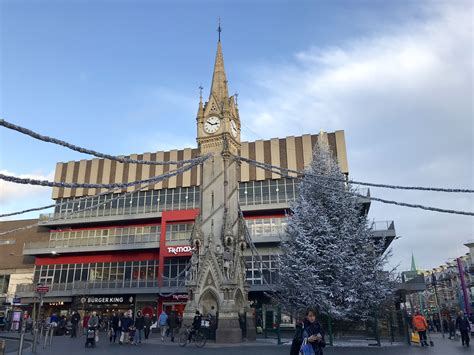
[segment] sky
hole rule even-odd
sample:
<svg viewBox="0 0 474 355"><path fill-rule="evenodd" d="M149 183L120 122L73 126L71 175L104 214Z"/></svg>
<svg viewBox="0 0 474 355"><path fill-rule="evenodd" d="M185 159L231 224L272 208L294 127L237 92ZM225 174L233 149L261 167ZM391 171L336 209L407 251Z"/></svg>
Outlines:
<svg viewBox="0 0 474 355"><path fill-rule="evenodd" d="M81 146L116 155L182 148L195 146L195 123L200 85L204 86L204 96L208 96L217 41L217 21L221 17L223 53L230 93L238 92L243 141L338 130L345 130L350 175L354 180L403 185L474 188L473 158L474 146L473 4L468 1L171 1L48 1L0 0L0 116L8 121ZM463 244L474 237L474 218L400 207L373 202L369 214L371 221L394 220L399 238L393 244L392 265L399 265L399 271L409 269L413 252L419 268L432 268L469 251ZM90 158L60 147L41 142L2 128L0 132L0 171L12 175L53 180L56 162ZM371 188L371 196L450 209L474 211L473 195L399 191ZM0 214L49 204L51 196L50 188L21 186L0 182ZM35 218L37 212L21 218Z"/></svg>

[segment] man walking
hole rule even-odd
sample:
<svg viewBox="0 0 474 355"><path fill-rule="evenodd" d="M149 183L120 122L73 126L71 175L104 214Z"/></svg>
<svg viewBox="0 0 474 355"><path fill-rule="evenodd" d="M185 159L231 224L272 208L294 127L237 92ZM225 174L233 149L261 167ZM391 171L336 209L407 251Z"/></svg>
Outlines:
<svg viewBox="0 0 474 355"><path fill-rule="evenodd" d="M149 314L147 312L144 317L144 333L145 339L148 339L149 337L151 327L152 323L152 320Z"/></svg>
<svg viewBox="0 0 474 355"><path fill-rule="evenodd" d="M77 336L77 331L79 323L81 318L78 312L74 311L71 317L71 323L72 327L71 334L71 338L76 338Z"/></svg>
<svg viewBox="0 0 474 355"><path fill-rule="evenodd" d="M168 316L164 310L163 310L159 317L158 321L160 329L162 342L164 342L166 334L168 327Z"/></svg>
<svg viewBox="0 0 474 355"><path fill-rule="evenodd" d="M170 313L168 320L168 326L169 326L171 342L174 342L175 335L176 331L176 327L177 329L179 325L179 321L177 313L174 309Z"/></svg>
<svg viewBox="0 0 474 355"><path fill-rule="evenodd" d="M460 331L461 335L462 346L467 345L465 346L469 347L470 339L469 332L470 334L470 323L466 315L461 311L460 311L456 320L456 328Z"/></svg>
<svg viewBox="0 0 474 355"><path fill-rule="evenodd" d="M420 341L420 343L422 347L427 346L429 346L427 342L427 337L426 333L428 326L428 324L425 317L418 311L413 319L413 329L419 333Z"/></svg>
<svg viewBox="0 0 474 355"><path fill-rule="evenodd" d="M137 311L137 312L134 325L136 330L135 333L134 342L132 342L136 345L140 343L141 343L143 328L144 330L144 319L142 315L141 311Z"/></svg>

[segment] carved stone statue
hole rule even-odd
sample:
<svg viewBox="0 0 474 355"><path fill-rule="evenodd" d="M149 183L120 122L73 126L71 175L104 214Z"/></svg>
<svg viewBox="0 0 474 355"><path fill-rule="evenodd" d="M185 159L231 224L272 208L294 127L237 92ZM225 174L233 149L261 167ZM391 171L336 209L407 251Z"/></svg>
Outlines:
<svg viewBox="0 0 474 355"><path fill-rule="evenodd" d="M198 251L194 251L191 258L191 280L196 281L197 281L198 276L199 264L199 260Z"/></svg>
<svg viewBox="0 0 474 355"><path fill-rule="evenodd" d="M231 264L232 256L229 249L227 248L226 248L223 255L223 267L224 275L228 281L229 280L231 279Z"/></svg>

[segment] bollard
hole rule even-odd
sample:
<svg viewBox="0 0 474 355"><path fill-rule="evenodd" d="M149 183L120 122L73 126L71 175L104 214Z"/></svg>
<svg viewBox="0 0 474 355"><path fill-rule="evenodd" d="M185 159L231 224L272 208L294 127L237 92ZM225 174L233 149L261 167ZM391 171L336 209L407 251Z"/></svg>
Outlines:
<svg viewBox="0 0 474 355"><path fill-rule="evenodd" d="M48 341L48 328L45 333L43 347L44 350L46 348Z"/></svg>
<svg viewBox="0 0 474 355"><path fill-rule="evenodd" d="M55 329L54 327L50 327L49 342L49 346L53 345L52 344L52 341L54 333L54 329Z"/></svg>
<svg viewBox="0 0 474 355"><path fill-rule="evenodd" d="M5 353L5 349L6 345L5 340L0 340L0 355L4 355Z"/></svg>
<svg viewBox="0 0 474 355"><path fill-rule="evenodd" d="M23 320L21 329L21 333L19 342L18 355L22 355L23 347L24 338L25 334L26 326L26 320Z"/></svg>
<svg viewBox="0 0 474 355"><path fill-rule="evenodd" d="M38 338L38 326L35 322L33 330L33 336L32 353L36 355L37 343L39 339Z"/></svg>

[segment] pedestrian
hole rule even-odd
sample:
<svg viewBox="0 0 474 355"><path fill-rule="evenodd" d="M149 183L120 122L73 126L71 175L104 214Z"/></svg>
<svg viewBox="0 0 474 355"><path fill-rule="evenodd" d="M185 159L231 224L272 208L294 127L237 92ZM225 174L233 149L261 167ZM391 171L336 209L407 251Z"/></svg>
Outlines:
<svg viewBox="0 0 474 355"><path fill-rule="evenodd" d="M462 346L466 345L469 348L470 338L469 334L471 329L469 320L465 314L461 311L460 311L457 318L456 319L456 327L460 332L461 336Z"/></svg>
<svg viewBox="0 0 474 355"><path fill-rule="evenodd" d="M326 345L324 335L325 335L321 325L317 320L316 309L311 308L306 311L306 317L303 323L303 339L306 339L307 341L312 347L315 355L323 355L323 349Z"/></svg>
<svg viewBox="0 0 474 355"><path fill-rule="evenodd" d="M117 313L113 313L113 315L110 321L110 327L112 331L112 337L110 338L110 342L115 344L118 336L119 341L120 340L121 326L120 322L120 318L118 314Z"/></svg>
<svg viewBox="0 0 474 355"><path fill-rule="evenodd" d="M137 312L134 324L135 329L135 335L133 343L136 345L141 343L144 326L144 318L141 312L142 311L137 311Z"/></svg>
<svg viewBox="0 0 474 355"><path fill-rule="evenodd" d="M303 342L303 323L300 321L296 323L295 332L292 342L292 343L290 351L290 355L299 355L300 353L301 346Z"/></svg>
<svg viewBox="0 0 474 355"><path fill-rule="evenodd" d="M91 316L88 321L87 327L93 329L95 332L95 342L98 342L99 340L99 336L98 338L99 332L98 333L99 321L99 317L98 317L96 312L94 311L93 311Z"/></svg>
<svg viewBox="0 0 474 355"><path fill-rule="evenodd" d="M425 317L418 311L417 311L415 316L413 319L413 326L414 330L418 332L420 339L420 343L422 347L427 346L428 346L426 332L428 328L428 324Z"/></svg>
<svg viewBox="0 0 474 355"><path fill-rule="evenodd" d="M133 325L133 321L130 316L128 312L126 312L121 320L121 334L119 342L120 346L124 343L128 343L129 342L130 334L130 329Z"/></svg>
<svg viewBox="0 0 474 355"><path fill-rule="evenodd" d="M71 317L71 338L76 338L77 336L77 331L79 324L81 318L78 312L74 311Z"/></svg>
<svg viewBox="0 0 474 355"><path fill-rule="evenodd" d="M177 312L174 310L172 310L168 318L169 334L170 334L171 342L174 342L175 336L175 334L179 325L179 321Z"/></svg>
<svg viewBox="0 0 474 355"><path fill-rule="evenodd" d="M161 335L162 342L164 342L167 330L168 330L168 317L167 313L163 310L158 319Z"/></svg>
<svg viewBox="0 0 474 355"><path fill-rule="evenodd" d="M448 323L449 337L448 339L452 339L455 338L455 334L456 328L455 321L450 315L448 319Z"/></svg>
<svg viewBox="0 0 474 355"><path fill-rule="evenodd" d="M199 311L200 310L196 310L194 318L193 317L192 328L190 332L189 331L188 342L190 342L193 335L201 328L202 320L202 316Z"/></svg>
<svg viewBox="0 0 474 355"><path fill-rule="evenodd" d="M87 333L88 322L90 318L90 314L87 312L84 316L82 324L83 332L85 336Z"/></svg>
<svg viewBox="0 0 474 355"><path fill-rule="evenodd" d="M145 340L149 338L150 330L151 330L152 320L150 316L150 314L146 313L144 317L144 334Z"/></svg>

